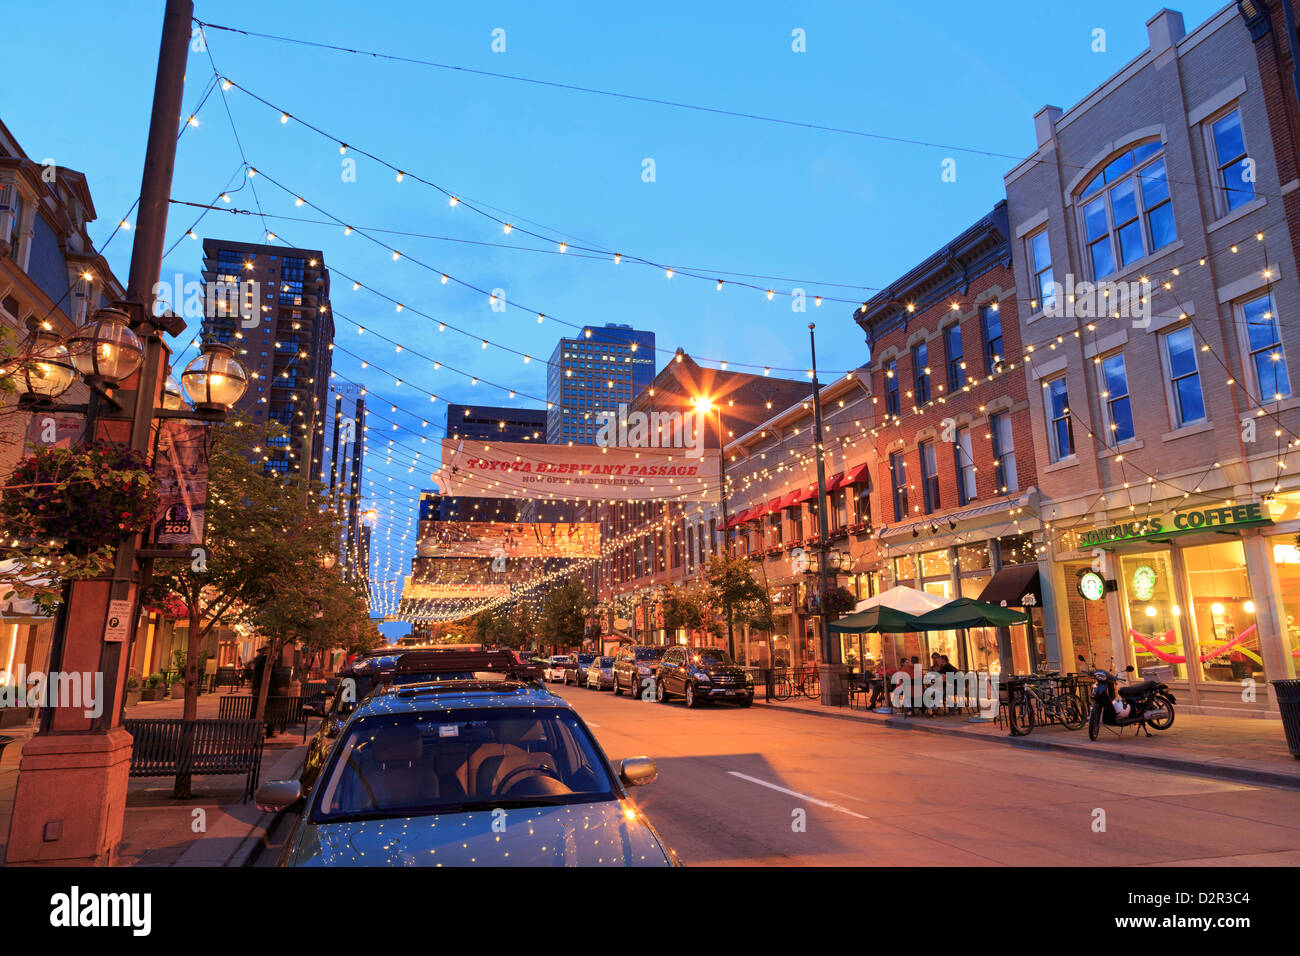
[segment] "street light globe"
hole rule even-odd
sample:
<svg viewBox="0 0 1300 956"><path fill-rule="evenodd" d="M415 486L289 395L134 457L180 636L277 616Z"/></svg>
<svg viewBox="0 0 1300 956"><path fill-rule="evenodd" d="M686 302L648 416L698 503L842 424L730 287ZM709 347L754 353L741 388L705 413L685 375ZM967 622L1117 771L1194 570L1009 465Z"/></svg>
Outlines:
<svg viewBox="0 0 1300 956"><path fill-rule="evenodd" d="M332 552L326 552L321 559L322 566L327 570L331 569L337 564L337 556Z"/></svg>
<svg viewBox="0 0 1300 956"><path fill-rule="evenodd" d="M166 410L179 410L188 406L180 385L173 376L169 374L165 381L162 399L162 407Z"/></svg>
<svg viewBox="0 0 1300 956"><path fill-rule="evenodd" d="M115 385L129 377L139 368L143 355L143 344L138 336L129 326L129 317L125 311L106 307L96 311L92 321L78 329L69 340L68 349L73 365L91 384L102 383Z"/></svg>
<svg viewBox="0 0 1300 956"><path fill-rule="evenodd" d="M33 334L28 355L17 359L9 365L8 372L15 375L17 382L28 394L45 399L54 399L66 392L74 380L76 372L68 349L54 333L41 331Z"/></svg>
<svg viewBox="0 0 1300 956"><path fill-rule="evenodd" d="M181 383L197 409L228 409L242 397L247 387L248 379L246 370L234 357L234 349L230 346L216 341L203 346L201 354L189 363L181 374Z"/></svg>
<svg viewBox="0 0 1300 956"><path fill-rule="evenodd" d="M713 404L710 398L706 396L699 396L692 401L697 412L706 413L713 408Z"/></svg>

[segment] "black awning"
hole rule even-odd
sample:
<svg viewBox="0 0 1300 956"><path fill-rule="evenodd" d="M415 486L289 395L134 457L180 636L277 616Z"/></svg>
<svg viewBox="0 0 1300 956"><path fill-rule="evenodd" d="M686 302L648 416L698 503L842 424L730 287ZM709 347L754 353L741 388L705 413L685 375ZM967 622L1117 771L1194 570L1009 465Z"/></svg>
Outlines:
<svg viewBox="0 0 1300 956"><path fill-rule="evenodd" d="M978 598L981 601L1009 608L1040 607L1042 603L1038 564L1026 564L1005 567L995 573Z"/></svg>

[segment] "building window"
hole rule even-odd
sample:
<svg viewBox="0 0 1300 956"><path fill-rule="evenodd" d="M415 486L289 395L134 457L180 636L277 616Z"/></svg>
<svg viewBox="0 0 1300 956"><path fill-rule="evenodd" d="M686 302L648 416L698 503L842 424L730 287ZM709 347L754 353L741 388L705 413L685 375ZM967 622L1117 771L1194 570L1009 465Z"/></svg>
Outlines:
<svg viewBox="0 0 1300 956"><path fill-rule="evenodd" d="M1101 395L1105 402L1107 422L1112 446L1134 438L1134 430L1124 356L1118 353L1103 359L1100 364L1101 382Z"/></svg>
<svg viewBox="0 0 1300 956"><path fill-rule="evenodd" d="M990 375L1000 368L1003 359L1004 347L1001 318L997 303L991 303L980 308L981 327L984 341L985 373Z"/></svg>
<svg viewBox="0 0 1300 956"><path fill-rule="evenodd" d="M856 494L857 504L856 508L857 522L863 525L871 525L872 521L871 516L870 489L869 484L865 482L857 486L857 490Z"/></svg>
<svg viewBox="0 0 1300 956"><path fill-rule="evenodd" d="M1045 388L1049 426L1050 449L1052 461L1059 461L1072 455L1074 451L1072 424L1070 417L1067 385L1064 377L1059 377L1047 383Z"/></svg>
<svg viewBox="0 0 1300 956"><path fill-rule="evenodd" d="M965 381L961 331L960 323L955 323L944 329L944 343L947 368L947 382L949 393L959 390Z"/></svg>
<svg viewBox="0 0 1300 956"><path fill-rule="evenodd" d="M899 385L897 374L897 362L893 358L883 364L883 368L885 375L885 386L886 414L896 416L900 414Z"/></svg>
<svg viewBox="0 0 1300 956"><path fill-rule="evenodd" d="M973 459L971 433L969 427L961 427L957 432L954 444L955 468L958 478L959 503L964 506L977 497L976 470Z"/></svg>
<svg viewBox="0 0 1300 956"><path fill-rule="evenodd" d="M1190 325L1164 335L1165 352L1174 404L1175 424L1180 427L1206 420L1204 401L1200 385L1193 333Z"/></svg>
<svg viewBox="0 0 1300 956"><path fill-rule="evenodd" d="M927 515L940 508L940 490L935 449L933 441L924 441L919 444L922 477L924 510Z"/></svg>
<svg viewBox="0 0 1300 956"><path fill-rule="evenodd" d="M830 511L830 526L832 530L838 530L847 526L848 522L847 497L847 489L840 489L830 493L829 499Z"/></svg>
<svg viewBox="0 0 1300 956"><path fill-rule="evenodd" d="M1079 193L1082 223L1093 278L1099 280L1174 241L1176 232L1164 160L1158 140L1138 145L1113 159L1086 184Z"/></svg>
<svg viewBox="0 0 1300 956"><path fill-rule="evenodd" d="M1246 332L1252 368L1255 378L1260 402L1277 401L1291 396L1288 371L1280 339L1279 327L1271 292L1241 304L1242 322Z"/></svg>
<svg viewBox="0 0 1300 956"><path fill-rule="evenodd" d="M1036 302L1034 311L1050 311L1055 305L1056 299L1049 238L1047 229L1043 228L1029 237L1027 242L1028 258L1032 275L1031 294Z"/></svg>
<svg viewBox="0 0 1300 956"><path fill-rule="evenodd" d="M768 517L768 525L767 546L773 548L781 546L783 540L782 535L782 516L780 511L775 511Z"/></svg>
<svg viewBox="0 0 1300 956"><path fill-rule="evenodd" d="M889 455L891 474L894 514L894 520L900 522L906 519L909 514L907 480L903 452L896 452Z"/></svg>
<svg viewBox="0 0 1300 956"><path fill-rule="evenodd" d="M925 341L912 345L911 354L913 369L914 391L914 404L918 406L928 403L930 396L928 372L928 349Z"/></svg>
<svg viewBox="0 0 1300 956"><path fill-rule="evenodd" d="M1210 123L1211 138L1218 172L1217 177L1220 193L1221 212L1227 213L1251 200L1255 197L1253 174L1245 145L1239 110L1234 109Z"/></svg>
<svg viewBox="0 0 1300 956"><path fill-rule="evenodd" d="M1005 412L994 414L990 419L990 431L995 462L995 481L999 493L1010 493L1018 490L1018 484L1011 417L1010 413Z"/></svg>

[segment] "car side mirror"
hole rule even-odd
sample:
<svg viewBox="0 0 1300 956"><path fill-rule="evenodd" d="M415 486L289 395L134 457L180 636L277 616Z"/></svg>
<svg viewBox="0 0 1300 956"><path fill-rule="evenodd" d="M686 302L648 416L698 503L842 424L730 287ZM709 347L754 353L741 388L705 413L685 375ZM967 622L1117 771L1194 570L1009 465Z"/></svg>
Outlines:
<svg viewBox="0 0 1300 956"><path fill-rule="evenodd" d="M1085 662L1086 663L1084 656L1080 654L1081 655L1077 655L1077 659L1081 662Z"/></svg>
<svg viewBox="0 0 1300 956"><path fill-rule="evenodd" d="M1136 671L1133 665L1128 665L1130 666L1126 666L1125 671L1127 673L1132 673Z"/></svg>
<svg viewBox="0 0 1300 956"><path fill-rule="evenodd" d="M657 778L657 763L651 758L643 756L627 758L620 763L620 777L625 785L633 787L649 784Z"/></svg>
<svg viewBox="0 0 1300 956"><path fill-rule="evenodd" d="M342 721L336 718L331 718L325 723L324 733L327 738L334 738L338 737L341 731Z"/></svg>
<svg viewBox="0 0 1300 956"><path fill-rule="evenodd" d="M304 797L301 781L295 780L280 780L263 783L256 792L255 801L260 810L271 812L280 812L291 808L303 801Z"/></svg>

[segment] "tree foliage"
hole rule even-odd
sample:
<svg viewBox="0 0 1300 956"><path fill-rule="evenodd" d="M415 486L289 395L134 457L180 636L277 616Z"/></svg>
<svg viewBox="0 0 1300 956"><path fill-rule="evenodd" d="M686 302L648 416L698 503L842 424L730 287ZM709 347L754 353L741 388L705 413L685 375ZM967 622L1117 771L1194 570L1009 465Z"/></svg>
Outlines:
<svg viewBox="0 0 1300 956"><path fill-rule="evenodd" d="M544 643L557 647L580 644L585 634L586 612L590 604L590 598L580 576L574 574L562 584L548 592L544 599L538 629L539 635Z"/></svg>

